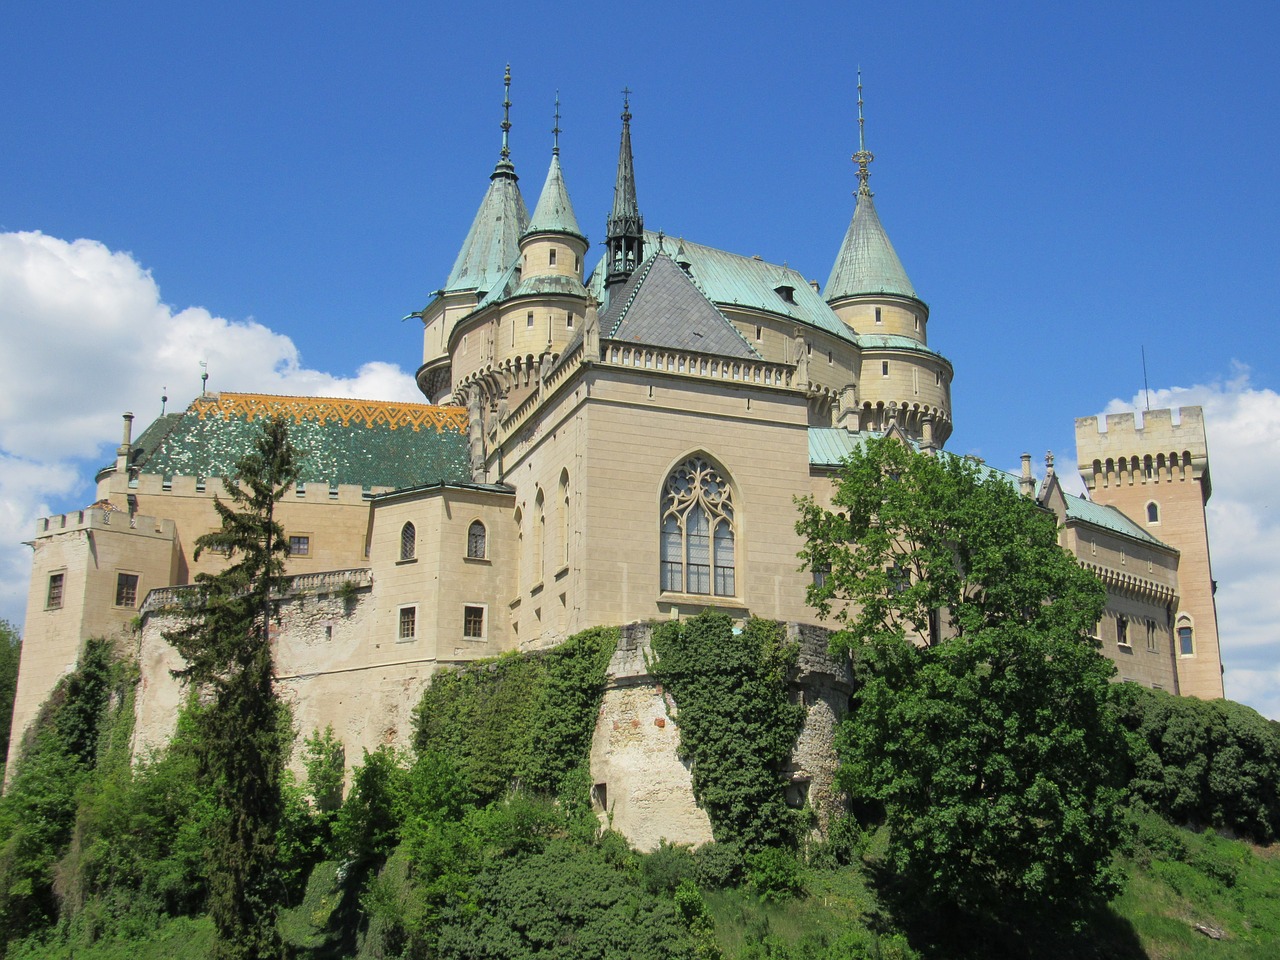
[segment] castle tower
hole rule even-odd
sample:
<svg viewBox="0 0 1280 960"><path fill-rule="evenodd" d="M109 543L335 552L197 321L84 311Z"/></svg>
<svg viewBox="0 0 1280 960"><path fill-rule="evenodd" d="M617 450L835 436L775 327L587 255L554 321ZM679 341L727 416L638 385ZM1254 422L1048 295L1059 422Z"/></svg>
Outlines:
<svg viewBox="0 0 1280 960"><path fill-rule="evenodd" d="M626 280L643 260L643 220L637 203L630 131L629 90L624 90L624 108L621 117L623 122L613 206L607 222L606 251L607 263L606 290L610 291Z"/></svg>
<svg viewBox="0 0 1280 960"><path fill-rule="evenodd" d="M517 280L502 301L494 363L511 369L520 364L537 368L544 354L558 355L585 318L587 292L582 280L588 241L580 229L568 192L560 162L559 133L559 102L557 97L552 156L545 183L531 219L520 240L520 266Z"/></svg>
<svg viewBox="0 0 1280 960"><path fill-rule="evenodd" d="M1115 506L1146 529L1153 536L1179 551L1177 605L1170 610L1180 693L1210 699L1223 697L1222 669L1210 555L1204 506L1211 494L1210 469L1201 407L1182 407L1177 425L1169 409L1146 411L1140 428L1133 413L1112 414L1104 418L1086 417L1075 420L1078 468L1094 502Z"/></svg>
<svg viewBox="0 0 1280 960"><path fill-rule="evenodd" d="M859 75L858 90L859 151L851 158L858 166L855 210L822 294L837 316L859 336L862 354L859 388L863 428L884 430L894 421L914 439L923 439L926 421L931 421L932 442L940 447L952 431L950 393L953 370L948 361L927 348L928 307L918 296L877 215L869 185L869 165L875 156L865 146L862 87Z"/></svg>
<svg viewBox="0 0 1280 960"><path fill-rule="evenodd" d="M424 326L423 364L417 372L417 385L430 402L439 402L449 395L451 384L448 351L449 336L456 321L473 310L518 259L520 239L529 224L529 214L518 184L518 177L510 157L510 67L508 63L504 77L502 143L499 160L490 176L490 183L443 288L434 292L432 302L420 312L409 315L420 317Z"/></svg>

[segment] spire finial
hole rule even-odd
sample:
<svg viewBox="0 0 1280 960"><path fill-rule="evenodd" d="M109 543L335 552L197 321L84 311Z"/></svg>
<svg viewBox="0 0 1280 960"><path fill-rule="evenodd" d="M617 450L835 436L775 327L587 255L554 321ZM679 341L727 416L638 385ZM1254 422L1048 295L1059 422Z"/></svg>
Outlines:
<svg viewBox="0 0 1280 960"><path fill-rule="evenodd" d="M509 142L509 132L511 125L509 118L511 103L509 95L511 79L510 64L507 63L504 78L504 118L501 126L503 133L501 159L505 161L509 160L510 155Z"/></svg>
<svg viewBox="0 0 1280 960"><path fill-rule="evenodd" d="M857 177L860 183L858 194L872 195L868 185L869 175L869 163L874 160L874 155L865 148L862 87L860 67L857 73L859 151L851 158L858 166Z"/></svg>
<svg viewBox="0 0 1280 960"><path fill-rule="evenodd" d="M632 118L629 108L629 95L632 92L629 87L624 87L622 91L624 98L624 106L621 118L624 123L628 123Z"/></svg>
<svg viewBox="0 0 1280 960"><path fill-rule="evenodd" d="M558 140L561 130L559 126L560 118L560 101L557 89L555 100L554 124L552 129L553 135L553 156L559 156L559 149Z"/></svg>

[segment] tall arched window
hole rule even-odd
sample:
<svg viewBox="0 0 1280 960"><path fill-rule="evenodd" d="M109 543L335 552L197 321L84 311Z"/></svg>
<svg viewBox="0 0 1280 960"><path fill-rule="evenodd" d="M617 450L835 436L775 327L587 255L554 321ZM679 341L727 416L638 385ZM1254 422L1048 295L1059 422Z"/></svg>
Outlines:
<svg viewBox="0 0 1280 960"><path fill-rule="evenodd" d="M1191 656L1195 654L1193 625L1190 618L1182 614L1178 619L1176 631L1178 642L1178 652L1180 656Z"/></svg>
<svg viewBox="0 0 1280 960"><path fill-rule="evenodd" d="M1159 513L1159 506L1155 501L1151 501L1146 505L1147 519L1147 523L1158 523L1160 518Z"/></svg>
<svg viewBox="0 0 1280 960"><path fill-rule="evenodd" d="M730 485L717 468L702 457L696 455L678 466L669 476L664 487L661 508L660 580L662 591L736 596L736 571L734 515Z"/></svg>
<svg viewBox="0 0 1280 960"><path fill-rule="evenodd" d="M545 498L542 490L538 488L535 500L534 535L534 547L533 570L536 583L540 583L544 580L546 518L545 517Z"/></svg>
<svg viewBox="0 0 1280 960"><path fill-rule="evenodd" d="M416 555L416 530L413 522L406 522L402 527L400 538L400 560L405 561L414 559Z"/></svg>
<svg viewBox="0 0 1280 960"><path fill-rule="evenodd" d="M559 480L560 535L561 539L561 563L565 566L569 565L570 548L570 509L569 478L567 470L562 470Z"/></svg>
<svg viewBox="0 0 1280 960"><path fill-rule="evenodd" d="M466 556L470 559L486 559L486 530L484 525L481 521L477 520L471 523L468 530Z"/></svg>

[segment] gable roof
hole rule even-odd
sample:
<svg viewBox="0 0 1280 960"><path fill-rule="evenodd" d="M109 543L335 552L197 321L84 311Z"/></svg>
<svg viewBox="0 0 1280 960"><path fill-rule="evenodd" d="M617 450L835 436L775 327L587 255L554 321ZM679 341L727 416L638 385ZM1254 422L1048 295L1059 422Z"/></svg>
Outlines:
<svg viewBox="0 0 1280 960"><path fill-rule="evenodd" d="M870 191L859 191L853 216L822 294L827 302L834 302L847 297L870 294L890 294L919 299L877 215Z"/></svg>
<svg viewBox="0 0 1280 960"><path fill-rule="evenodd" d="M742 336L735 327L666 253L658 253L653 255L634 272L615 295L600 321L601 334L604 338L717 355L757 359L761 356Z"/></svg>
<svg viewBox="0 0 1280 960"><path fill-rule="evenodd" d="M300 456L301 482L396 488L431 482L471 482L466 433L468 418L464 408L364 400L223 393L196 398L184 412L161 417L138 438L143 451L133 462L145 474L221 477L231 473L237 461L251 449L266 417L283 416L290 420L290 437Z"/></svg>

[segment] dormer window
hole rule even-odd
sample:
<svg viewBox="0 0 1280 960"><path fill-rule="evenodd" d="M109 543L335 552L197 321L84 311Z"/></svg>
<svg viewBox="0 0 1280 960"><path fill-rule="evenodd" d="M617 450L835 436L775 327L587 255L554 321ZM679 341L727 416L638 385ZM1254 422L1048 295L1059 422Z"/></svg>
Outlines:
<svg viewBox="0 0 1280 960"><path fill-rule="evenodd" d="M788 303L794 303L794 287L783 283L775 287L775 290L782 299Z"/></svg>

